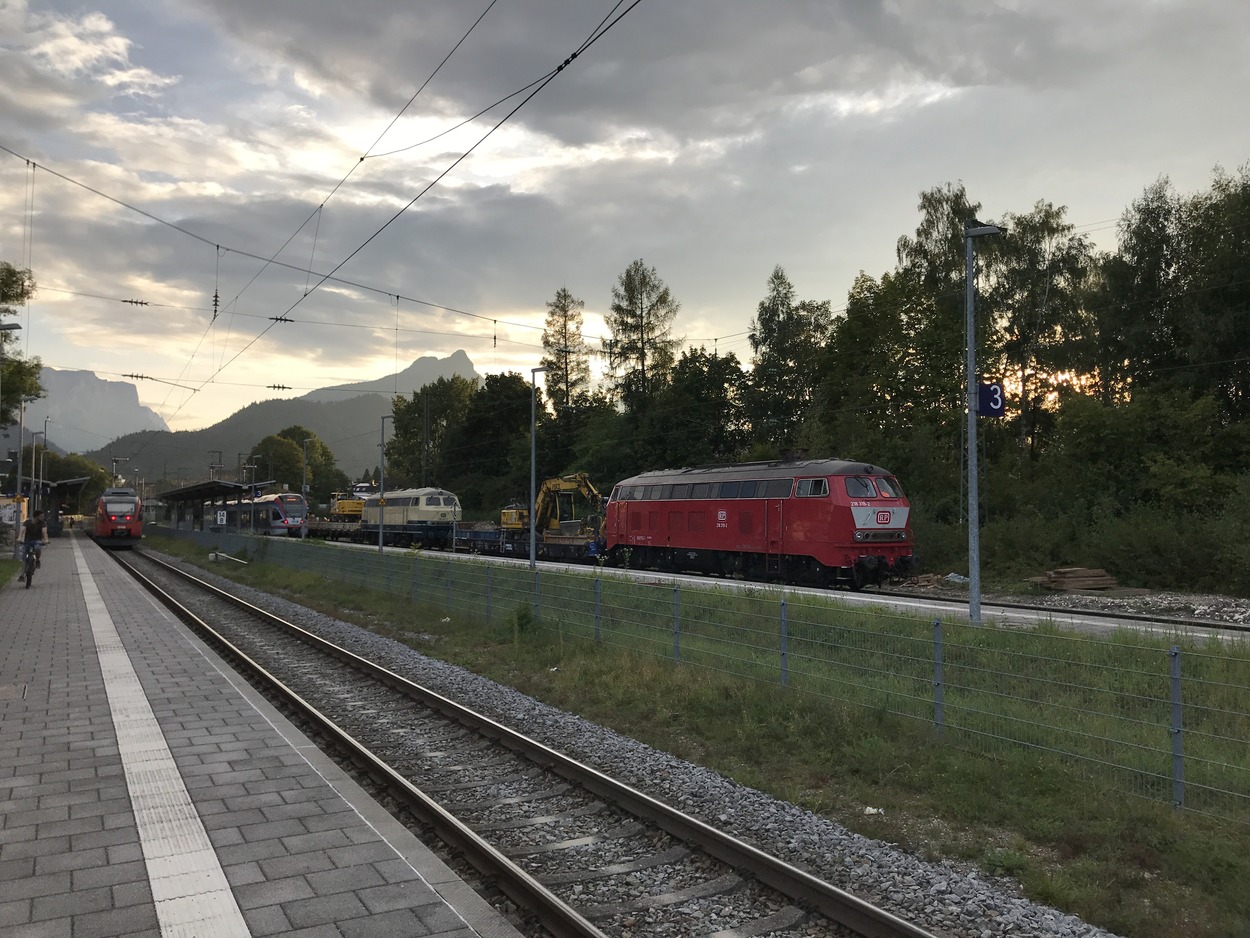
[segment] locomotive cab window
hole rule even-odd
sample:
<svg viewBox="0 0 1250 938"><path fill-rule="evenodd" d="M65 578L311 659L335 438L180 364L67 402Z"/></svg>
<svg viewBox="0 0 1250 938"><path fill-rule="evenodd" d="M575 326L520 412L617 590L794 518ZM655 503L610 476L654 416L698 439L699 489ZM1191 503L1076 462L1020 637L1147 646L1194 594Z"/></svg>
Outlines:
<svg viewBox="0 0 1250 938"><path fill-rule="evenodd" d="M848 496L853 499L874 498L877 494L870 478L857 476L848 476L845 480L845 487Z"/></svg>
<svg viewBox="0 0 1250 938"><path fill-rule="evenodd" d="M817 479L802 479L797 482L795 493L796 497L827 497L829 493L828 484L828 480L824 478Z"/></svg>
<svg viewBox="0 0 1250 938"><path fill-rule="evenodd" d="M904 497L900 486L896 479L889 477L877 477L875 480L879 491L882 497L895 498L900 498Z"/></svg>

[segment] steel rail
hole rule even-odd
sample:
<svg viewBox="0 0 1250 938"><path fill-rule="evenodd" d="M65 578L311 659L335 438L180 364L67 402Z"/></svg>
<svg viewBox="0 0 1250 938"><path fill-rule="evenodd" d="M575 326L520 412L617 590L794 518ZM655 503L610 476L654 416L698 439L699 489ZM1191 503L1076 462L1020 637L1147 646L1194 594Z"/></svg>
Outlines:
<svg viewBox="0 0 1250 938"><path fill-rule="evenodd" d="M983 610L1003 609L1038 613L1039 615L1088 617L1094 619L1135 621L1163 626L1173 626L1210 629L1214 631L1250 632L1250 624L1218 619L1199 619L1163 616L1146 613L1077 607L1059 607L1014 601L983 600L982 605ZM957 597L939 596L924 593L888 590L875 590L870 593L860 593L861 596L879 596L885 599L894 598L933 602L948 603L960 608L968 606L968 601Z"/></svg>
<svg viewBox="0 0 1250 938"><path fill-rule="evenodd" d="M398 773L266 669L116 553L114 559L149 592L182 621L263 682L265 686L312 723L362 771L388 791L415 816L431 827L443 842L464 856L474 868L493 881L505 895L532 913L555 938L610 938L442 807L437 802ZM152 557L144 558L269 621L300 633L301 640L318 637Z"/></svg>
<svg viewBox="0 0 1250 938"><path fill-rule="evenodd" d="M534 763L580 785L684 841L695 844L710 855L752 876L792 899L809 904L831 920L867 938L935 938L932 933L711 826L476 711L412 681L169 564L149 555L146 559L222 599L299 636L303 640L415 698L427 706L522 755Z"/></svg>

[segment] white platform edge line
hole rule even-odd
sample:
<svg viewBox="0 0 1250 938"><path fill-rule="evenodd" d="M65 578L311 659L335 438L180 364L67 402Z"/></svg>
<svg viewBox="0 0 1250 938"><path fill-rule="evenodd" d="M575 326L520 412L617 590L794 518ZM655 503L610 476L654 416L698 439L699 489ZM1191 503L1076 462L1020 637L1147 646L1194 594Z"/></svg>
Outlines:
<svg viewBox="0 0 1250 938"><path fill-rule="evenodd" d="M193 650L246 700L266 722L308 765L327 786L344 800L360 820L377 834L379 838L415 875L419 880L441 898L447 908L475 934L483 933L446 894L447 890L424 874L402 850L358 806L356 797L373 798L365 792L325 754L305 737L294 738L270 717L252 698L259 693L235 673L223 668L221 661L192 634L185 632L186 625L171 615L167 609L145 593L146 598L158 613L186 635ZM308 755L309 750L325 761L334 774L330 775ZM434 856L427 846L414 837L414 843L421 851ZM343 790L348 786L359 789L355 795ZM482 902L485 910L494 911L484 898ZM342 784L335 778L342 778Z"/></svg>
<svg viewBox="0 0 1250 938"><path fill-rule="evenodd" d="M251 938L249 930L212 845L193 804L143 689L76 539L71 543L112 714L125 713L125 718L113 722L162 935L171 937L195 933L231 938ZM171 839L177 844L176 858L170 854Z"/></svg>

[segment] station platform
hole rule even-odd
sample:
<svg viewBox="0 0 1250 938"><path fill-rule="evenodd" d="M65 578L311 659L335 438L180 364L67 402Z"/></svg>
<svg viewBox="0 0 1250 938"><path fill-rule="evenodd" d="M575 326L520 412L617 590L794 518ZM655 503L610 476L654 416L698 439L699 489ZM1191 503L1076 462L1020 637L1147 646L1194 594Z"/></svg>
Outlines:
<svg viewBox="0 0 1250 938"><path fill-rule="evenodd" d="M0 933L7 938L125 936L360 938L520 938L515 929L207 648L79 532L68 532L48 546L29 590L19 578L0 586Z"/></svg>

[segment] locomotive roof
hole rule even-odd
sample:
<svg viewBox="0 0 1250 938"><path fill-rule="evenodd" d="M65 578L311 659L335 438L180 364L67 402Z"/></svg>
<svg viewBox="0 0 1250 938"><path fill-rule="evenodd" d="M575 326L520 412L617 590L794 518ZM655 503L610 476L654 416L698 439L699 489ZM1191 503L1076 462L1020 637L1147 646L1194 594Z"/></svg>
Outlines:
<svg viewBox="0 0 1250 938"><path fill-rule="evenodd" d="M841 475L893 475L889 470L869 463L836 459L810 459L793 461L768 461L650 471L622 480L619 484L648 484L707 481L717 479L733 480L787 478Z"/></svg>
<svg viewBox="0 0 1250 938"><path fill-rule="evenodd" d="M105 489L101 497L137 497L137 493L134 488L124 487L111 487Z"/></svg>
<svg viewBox="0 0 1250 938"><path fill-rule="evenodd" d="M409 488L388 490L382 495L387 498L396 497L421 496L447 496L456 497L455 493L436 487L423 487L421 488ZM380 495L376 491L365 496L365 500L376 502Z"/></svg>

